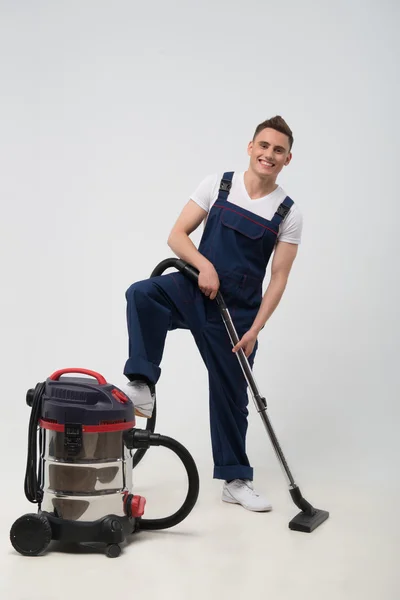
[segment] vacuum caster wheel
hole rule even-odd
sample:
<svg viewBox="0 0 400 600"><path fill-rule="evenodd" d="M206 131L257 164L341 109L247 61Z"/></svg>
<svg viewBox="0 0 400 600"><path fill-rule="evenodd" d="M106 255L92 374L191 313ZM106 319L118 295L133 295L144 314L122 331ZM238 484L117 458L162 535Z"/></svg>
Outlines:
<svg viewBox="0 0 400 600"><path fill-rule="evenodd" d="M106 551L106 555L111 558L115 558L119 556L121 553L121 547L117 544L109 544L107 547Z"/></svg>
<svg viewBox="0 0 400 600"><path fill-rule="evenodd" d="M50 523L46 516L42 514L33 513L24 515L15 521L10 531L10 540L14 548L21 554L27 556L38 556L46 550L52 539L52 532Z"/></svg>

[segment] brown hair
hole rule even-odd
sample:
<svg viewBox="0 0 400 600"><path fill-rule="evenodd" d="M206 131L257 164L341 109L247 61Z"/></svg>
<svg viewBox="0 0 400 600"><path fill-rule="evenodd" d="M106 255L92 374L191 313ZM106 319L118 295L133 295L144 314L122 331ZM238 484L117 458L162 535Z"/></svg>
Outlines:
<svg viewBox="0 0 400 600"><path fill-rule="evenodd" d="M259 124L256 129L253 137L253 141L261 131L266 128L271 128L288 136L289 140L289 151L292 148L294 139L293 135L291 130L285 121L281 116L277 115Z"/></svg>

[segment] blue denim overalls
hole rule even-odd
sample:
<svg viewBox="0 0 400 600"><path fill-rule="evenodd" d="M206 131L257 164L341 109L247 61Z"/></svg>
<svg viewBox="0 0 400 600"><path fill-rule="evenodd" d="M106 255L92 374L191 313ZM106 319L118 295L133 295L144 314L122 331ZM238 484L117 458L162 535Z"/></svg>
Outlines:
<svg viewBox="0 0 400 600"><path fill-rule="evenodd" d="M126 292L129 342L129 356L123 372L128 376L143 375L156 385L161 373L160 368L167 332L178 328L190 330L208 370L210 423L214 468L214 478L227 480L236 479L253 479L253 470L245 453L248 409L247 383L231 344L216 303L205 296L198 287L184 275L178 272L147 279L133 284ZM268 263L276 244L280 225L294 202L287 196L270 221L259 216L228 201L233 172L223 174L217 199L210 211L198 250L213 264L220 278L220 290L230 311L235 326L240 337L250 329L259 309L262 299L262 285ZM195 384L196 377L178 356L187 378ZM252 367L257 347L257 343L249 360ZM190 388L181 391L182 397L190 393Z"/></svg>

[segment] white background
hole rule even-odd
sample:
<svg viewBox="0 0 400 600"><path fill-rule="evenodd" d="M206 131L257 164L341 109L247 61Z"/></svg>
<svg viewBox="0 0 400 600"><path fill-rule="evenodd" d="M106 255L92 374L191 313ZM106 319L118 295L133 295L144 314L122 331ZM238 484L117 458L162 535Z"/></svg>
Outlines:
<svg viewBox="0 0 400 600"><path fill-rule="evenodd" d="M28 508L23 489L29 409L25 406L25 391L60 368L75 366L96 370L118 386L124 382L122 371L127 355L125 291L133 281L146 278L160 261L172 255L166 243L170 228L202 177L221 170L245 170L248 163L246 148L258 123L276 114L282 115L294 132L293 160L278 181L301 208L304 216L303 240L282 302L261 335L254 375L269 403L269 414L296 478L309 484L329 484L342 493L353 484L387 491L398 489L398 425L399 421L398 350L399 343L398 228L399 213L397 177L399 153L398 7L394 1L283 2L206 0L194 2L156 0L146 4L124 0L19 1L0 1L1 99L1 348L2 352L1 437L3 485L18 504L14 512L3 515L5 535L10 521ZM172 332L168 338L158 390L159 417L156 430L176 438L190 449L205 481L212 477L206 372L189 332ZM251 398L248 451L254 468L280 470ZM284 488L284 478L275 479ZM192 238L199 242L200 230Z"/></svg>

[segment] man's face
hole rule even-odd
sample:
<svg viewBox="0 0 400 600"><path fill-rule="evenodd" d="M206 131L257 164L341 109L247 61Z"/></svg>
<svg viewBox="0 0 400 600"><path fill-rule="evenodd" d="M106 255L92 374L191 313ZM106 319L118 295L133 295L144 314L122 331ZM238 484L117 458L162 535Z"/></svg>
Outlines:
<svg viewBox="0 0 400 600"><path fill-rule="evenodd" d="M289 149L289 140L288 136L273 129L266 128L258 134L254 140L249 143L248 148L248 153L250 157L250 168L258 175L265 178L271 178L275 179L284 166L288 165L291 160L292 155Z"/></svg>

